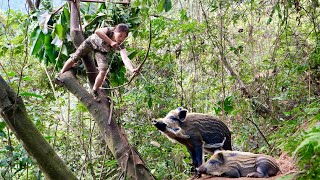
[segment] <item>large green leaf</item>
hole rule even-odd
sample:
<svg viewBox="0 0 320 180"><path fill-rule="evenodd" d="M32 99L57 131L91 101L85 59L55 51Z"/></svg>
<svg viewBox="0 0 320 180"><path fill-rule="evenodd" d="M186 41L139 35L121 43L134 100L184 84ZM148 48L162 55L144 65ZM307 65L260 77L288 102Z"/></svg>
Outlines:
<svg viewBox="0 0 320 180"><path fill-rule="evenodd" d="M59 24L55 24L55 26L53 27L55 27L54 31L61 40L64 39L66 31L66 29L62 26L64 25Z"/></svg>
<svg viewBox="0 0 320 180"><path fill-rule="evenodd" d="M44 36L43 32L39 29L37 29L37 30L33 32L31 36L33 40L33 44L31 50L31 54L34 55L38 54L39 52L43 47Z"/></svg>
<svg viewBox="0 0 320 180"><path fill-rule="evenodd" d="M45 35L44 41L45 45L45 53L48 58L49 62L54 63L55 61L56 56L55 55L54 46L52 43L51 45L52 39L50 35Z"/></svg>
<svg viewBox="0 0 320 180"><path fill-rule="evenodd" d="M171 0L165 0L164 7L165 12L168 12L172 7L172 5Z"/></svg>
<svg viewBox="0 0 320 180"><path fill-rule="evenodd" d="M158 5L157 7L157 11L160 12L162 12L164 9L165 0L161 0Z"/></svg>
<svg viewBox="0 0 320 180"><path fill-rule="evenodd" d="M320 145L320 132L313 132L315 133L310 133L307 135L308 137L302 141L293 153L294 156L299 152L306 146L310 144L315 142L316 143L318 144L314 147L319 147Z"/></svg>
<svg viewBox="0 0 320 180"><path fill-rule="evenodd" d="M6 127L6 123L4 122L0 122L0 131L4 129Z"/></svg>

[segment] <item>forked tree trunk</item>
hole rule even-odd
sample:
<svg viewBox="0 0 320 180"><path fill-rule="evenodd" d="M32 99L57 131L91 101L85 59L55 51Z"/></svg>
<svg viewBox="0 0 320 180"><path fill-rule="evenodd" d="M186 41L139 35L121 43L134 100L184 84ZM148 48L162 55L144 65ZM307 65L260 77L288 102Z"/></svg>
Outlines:
<svg viewBox="0 0 320 180"><path fill-rule="evenodd" d="M36 161L40 169L44 174L47 179L61 179L72 180L77 179L60 158L55 152L54 150L41 134L29 118L26 111L22 98L15 93L0 75L0 107L1 115L9 127L14 133L19 140L21 140L26 150Z"/></svg>
<svg viewBox="0 0 320 180"><path fill-rule="evenodd" d="M133 146L129 144L128 140L121 130L121 128L114 119L111 119L110 124L108 124L111 108L110 110L110 105L109 98L100 92L101 102L96 102L91 94L89 94L87 90L76 80L75 75L71 71L67 71L60 76L60 80L67 89L73 94L85 105L96 122L103 137L105 141L118 163L125 175L123 175L130 179L147 180L151 179L155 179L148 169L138 153ZM71 37L75 46L77 48L84 39L81 29L79 18L79 13L78 9L79 5L74 2L70 1L71 12L70 23ZM84 64L87 72L91 72L87 74L91 88L93 86L95 78L97 74L92 72L97 72L96 67L93 60L88 55L82 59L85 59Z"/></svg>

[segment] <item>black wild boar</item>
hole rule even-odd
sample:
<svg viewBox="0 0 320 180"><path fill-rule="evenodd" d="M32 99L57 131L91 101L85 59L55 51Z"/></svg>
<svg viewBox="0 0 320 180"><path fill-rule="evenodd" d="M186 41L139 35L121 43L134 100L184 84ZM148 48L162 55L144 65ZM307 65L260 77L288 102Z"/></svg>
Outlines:
<svg viewBox="0 0 320 180"><path fill-rule="evenodd" d="M236 178L241 177L251 177L260 178L274 176L280 171L279 167L275 161L271 156L260 154L255 154L247 152L231 151L216 151L209 160L200 166L198 170L200 174L207 174L215 176L234 177Z"/></svg>
<svg viewBox="0 0 320 180"><path fill-rule="evenodd" d="M210 153L214 153L215 150L220 149L231 150L231 134L228 128L222 121L215 117L209 115L197 113L187 113L187 110L180 108L171 111L163 118L153 121L153 124L170 139L172 139L186 146L191 156L194 169L195 176L197 176L196 168L202 164L203 160L203 149Z"/></svg>

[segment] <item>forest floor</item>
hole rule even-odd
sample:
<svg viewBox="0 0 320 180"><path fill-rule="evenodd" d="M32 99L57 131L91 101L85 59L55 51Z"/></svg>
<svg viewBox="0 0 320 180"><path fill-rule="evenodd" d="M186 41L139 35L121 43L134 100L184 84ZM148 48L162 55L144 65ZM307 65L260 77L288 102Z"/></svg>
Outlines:
<svg viewBox="0 0 320 180"><path fill-rule="evenodd" d="M258 180L275 180L285 175L292 174L298 172L298 171L292 158L290 157L285 153L283 153L277 160L277 162L280 167L280 169L282 173L278 173L278 175L276 176L271 177L267 178L258 178ZM206 175L202 175L202 177L195 180L230 180L235 178L218 177L211 177ZM239 178L236 178L238 180L257 180L257 178L254 178L243 177ZM189 179L190 180L193 178Z"/></svg>

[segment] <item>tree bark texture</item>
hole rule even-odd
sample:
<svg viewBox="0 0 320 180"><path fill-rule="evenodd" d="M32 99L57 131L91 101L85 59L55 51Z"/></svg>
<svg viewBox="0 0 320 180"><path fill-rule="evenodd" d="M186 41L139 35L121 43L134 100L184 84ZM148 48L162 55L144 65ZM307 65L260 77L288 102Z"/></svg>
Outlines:
<svg viewBox="0 0 320 180"><path fill-rule="evenodd" d="M22 98L15 92L11 89L4 79L0 75L0 105L1 115L9 127L14 133L18 139L22 141L25 149L36 161L40 169L44 174L47 179L61 179L72 180L77 179L69 169L55 152L54 150L41 134L29 118L26 111Z"/></svg>
<svg viewBox="0 0 320 180"><path fill-rule="evenodd" d="M66 88L80 100L87 108L92 116L93 116L106 143L124 173L124 176L130 179L142 179L144 180L155 179L146 166L139 154L134 147L130 145L120 126L112 118L109 125L108 123L112 110L110 107L110 98L106 96L106 92L99 92L99 96L101 97L101 102L96 102L91 94L81 85L80 85L75 76L71 71L67 71L60 76L60 80ZM78 47L84 39L81 28L80 19L79 6L79 2L74 2L70 1L71 12L70 23L70 31L71 37L75 46ZM91 88L93 86L97 73L96 67L94 61L90 56L85 56L83 61L87 72L91 72L87 74Z"/></svg>

